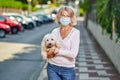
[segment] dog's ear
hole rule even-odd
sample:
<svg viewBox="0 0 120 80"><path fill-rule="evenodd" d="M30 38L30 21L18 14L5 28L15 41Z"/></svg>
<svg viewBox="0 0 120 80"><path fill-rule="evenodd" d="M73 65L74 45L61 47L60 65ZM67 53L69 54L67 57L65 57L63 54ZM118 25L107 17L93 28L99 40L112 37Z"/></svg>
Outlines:
<svg viewBox="0 0 120 80"><path fill-rule="evenodd" d="M43 38L41 45L41 51L45 51L46 49L45 42Z"/></svg>
<svg viewBox="0 0 120 80"><path fill-rule="evenodd" d="M41 54L43 59L46 59L46 50L45 41L45 37L44 37L41 43Z"/></svg>

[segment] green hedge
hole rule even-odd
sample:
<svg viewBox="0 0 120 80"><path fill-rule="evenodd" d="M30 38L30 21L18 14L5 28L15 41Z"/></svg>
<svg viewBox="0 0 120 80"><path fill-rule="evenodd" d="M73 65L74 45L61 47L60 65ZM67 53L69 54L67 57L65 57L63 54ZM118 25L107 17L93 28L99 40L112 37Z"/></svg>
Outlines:
<svg viewBox="0 0 120 80"><path fill-rule="evenodd" d="M24 3L23 5L23 3L19 1L9 0L0 0L0 7L11 8L19 8L17 9L23 8Z"/></svg>
<svg viewBox="0 0 120 80"><path fill-rule="evenodd" d="M84 15L84 12L83 8L79 8L79 15L82 16Z"/></svg>
<svg viewBox="0 0 120 80"><path fill-rule="evenodd" d="M120 0L98 0L96 5L97 7L97 20L98 22L101 26L103 30L103 32L106 32L110 34L110 38L113 39L114 38L113 34L116 34L117 38L116 40L117 42L119 38L120 40ZM113 23L114 21L114 25Z"/></svg>
<svg viewBox="0 0 120 80"><path fill-rule="evenodd" d="M0 7L7 8L13 8L17 9L28 10L28 4L22 3L21 1L11 0L0 0ZM34 11L39 10L34 7L32 7L32 11Z"/></svg>
<svg viewBox="0 0 120 80"><path fill-rule="evenodd" d="M83 10L81 11L87 11L85 12L90 13L92 9L92 7L90 1L91 0L84 0L84 2L80 2L79 4L79 8Z"/></svg>

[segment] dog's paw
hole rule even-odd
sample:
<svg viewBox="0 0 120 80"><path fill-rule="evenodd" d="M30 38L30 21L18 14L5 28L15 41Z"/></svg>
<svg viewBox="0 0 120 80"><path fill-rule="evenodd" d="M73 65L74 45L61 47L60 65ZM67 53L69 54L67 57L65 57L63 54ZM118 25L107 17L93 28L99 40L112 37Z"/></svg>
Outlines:
<svg viewBox="0 0 120 80"><path fill-rule="evenodd" d="M45 55L42 57L44 61L45 60L47 59L47 55Z"/></svg>
<svg viewBox="0 0 120 80"><path fill-rule="evenodd" d="M46 49L46 53L47 52L51 49Z"/></svg>
<svg viewBox="0 0 120 80"><path fill-rule="evenodd" d="M57 47L54 52L56 54L58 54L59 50Z"/></svg>
<svg viewBox="0 0 120 80"><path fill-rule="evenodd" d="M47 58L47 53L46 52L42 52L42 56L41 54L43 60L46 60Z"/></svg>
<svg viewBox="0 0 120 80"><path fill-rule="evenodd" d="M47 58L51 58L55 57L55 55L54 50L51 49L47 54Z"/></svg>

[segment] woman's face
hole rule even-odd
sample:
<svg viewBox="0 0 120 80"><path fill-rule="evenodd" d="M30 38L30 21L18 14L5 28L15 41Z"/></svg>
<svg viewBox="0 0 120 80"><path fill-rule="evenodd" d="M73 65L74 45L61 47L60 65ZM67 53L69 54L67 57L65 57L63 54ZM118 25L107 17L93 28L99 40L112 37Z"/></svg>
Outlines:
<svg viewBox="0 0 120 80"><path fill-rule="evenodd" d="M69 26L67 25L71 26L76 25L76 20L73 10L67 7L62 7L64 8L60 8L56 17L56 20L55 20L57 24L59 24L61 26Z"/></svg>
<svg viewBox="0 0 120 80"><path fill-rule="evenodd" d="M68 26L71 22L70 16L67 11L63 11L60 16L60 20L59 20L62 25L64 26Z"/></svg>

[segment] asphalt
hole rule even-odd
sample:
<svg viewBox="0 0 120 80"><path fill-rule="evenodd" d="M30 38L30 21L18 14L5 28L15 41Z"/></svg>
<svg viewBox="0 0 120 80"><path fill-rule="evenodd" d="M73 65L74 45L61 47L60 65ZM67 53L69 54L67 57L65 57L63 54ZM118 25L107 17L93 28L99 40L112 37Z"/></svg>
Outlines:
<svg viewBox="0 0 120 80"><path fill-rule="evenodd" d="M107 56L104 51L97 42L93 36L89 31L84 25L82 21L78 21L78 25L75 27L78 28L80 30L81 36L80 34L81 41L78 55L76 59L76 80L120 80L120 76L118 72L111 61L110 60ZM38 80L48 80L46 71L46 67L44 65L42 72L41 72L39 77Z"/></svg>

